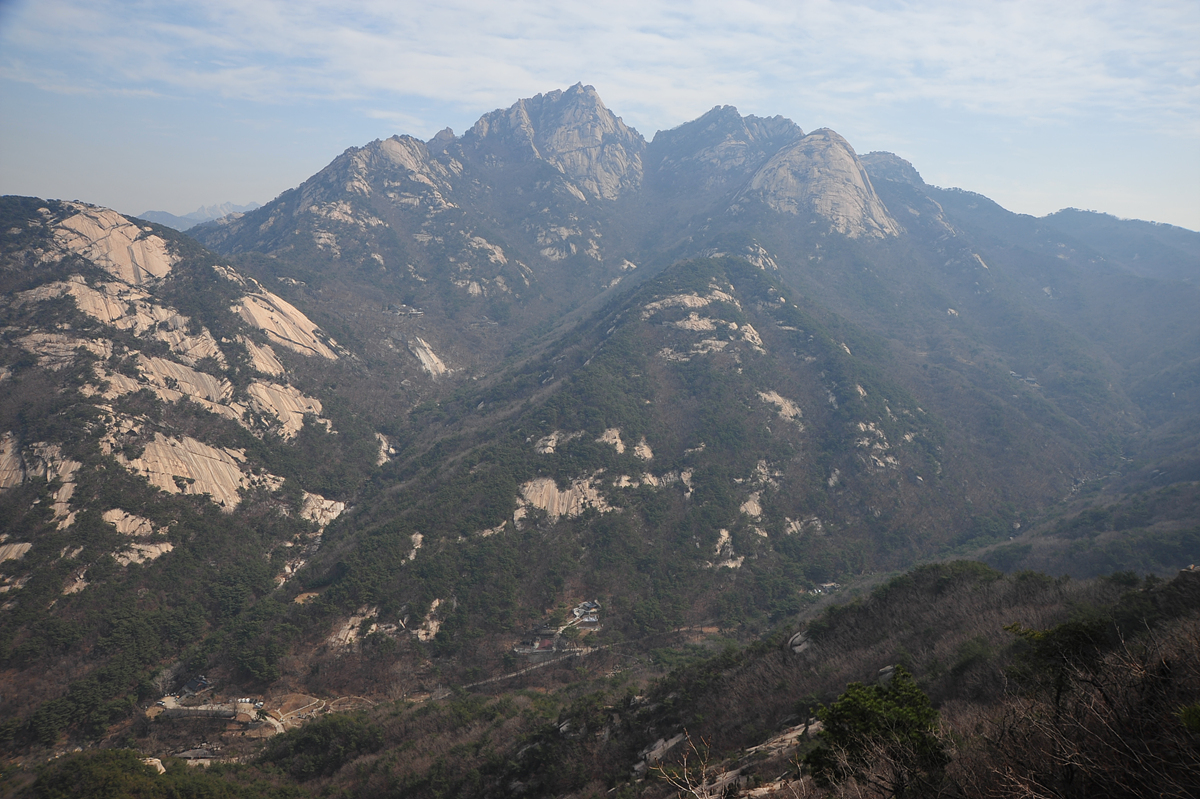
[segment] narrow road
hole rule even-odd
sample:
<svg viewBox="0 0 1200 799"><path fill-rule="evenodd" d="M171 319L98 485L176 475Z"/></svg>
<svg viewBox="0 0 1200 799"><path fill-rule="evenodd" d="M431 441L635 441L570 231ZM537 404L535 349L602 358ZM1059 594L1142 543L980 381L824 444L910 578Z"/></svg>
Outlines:
<svg viewBox="0 0 1200 799"><path fill-rule="evenodd" d="M578 657L588 654L596 650L596 648L585 648L578 650L572 651L562 656L526 667L517 671L501 675L473 683L461 686L464 690L504 680L524 674L571 658Z"/></svg>

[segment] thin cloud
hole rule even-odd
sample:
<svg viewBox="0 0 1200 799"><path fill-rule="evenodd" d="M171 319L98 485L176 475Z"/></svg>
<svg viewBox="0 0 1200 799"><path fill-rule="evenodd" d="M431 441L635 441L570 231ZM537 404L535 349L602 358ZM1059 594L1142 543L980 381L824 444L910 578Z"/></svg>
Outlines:
<svg viewBox="0 0 1200 799"><path fill-rule="evenodd" d="M609 101L637 108L639 121L662 127L688 119L699 107L732 95L759 105L787 95L791 106L830 108L864 103L929 101L1000 116L1053 118L1107 110L1124 117L1162 115L1162 125L1184 125L1198 98L1200 14L1193 2L1162 2L1133 8L1126 3L938 2L915 4L830 2L739 2L590 4L533 2L428 4L287 2L124 3L71 0L42 0L11 15L4 36L9 78L67 89L63 79L47 79L64 60L77 80L73 90L206 92L258 102L419 96L477 107L508 104L517 96L579 80L605 86Z"/></svg>
<svg viewBox="0 0 1200 799"><path fill-rule="evenodd" d="M399 132L426 138L447 125L461 132L484 113L522 98L582 81L594 85L610 108L648 137L726 103L747 114L788 116L805 128L834 127L863 149L889 149L918 163L927 176L1002 196L1014 180L1036 192L1047 171L1069 162L1076 174L1061 179L1081 188L1063 204L1077 204L1098 159L1128 164L1123 197L1156 197L1149 215L1197 224L1194 182L1200 163L1187 148L1200 134L1200 8L1194 0L1159 0L1135 6L1123 0L978 0L656 0L611 0L602 7L576 0L445 0L439 3L306 0L15 0L0 14L0 94L9 124L0 126L10 152L28 149L60 131L38 129L38 114L49 108L59 112L59 129L85 116L108 113L114 147L137 128L124 129L117 108L170 122L182 108L195 116L164 135L163 168L178 147L188 146L198 123L229 131L228 147L253 152L259 139L236 137L247 125L291 144L286 157L272 146L276 172L270 180L227 169L225 178L265 195L311 175L303 171L335 150ZM25 161L7 164L9 189L46 183ZM1059 187L1044 184L1047 198L1062 196ZM118 173L104 187L134 180Z"/></svg>

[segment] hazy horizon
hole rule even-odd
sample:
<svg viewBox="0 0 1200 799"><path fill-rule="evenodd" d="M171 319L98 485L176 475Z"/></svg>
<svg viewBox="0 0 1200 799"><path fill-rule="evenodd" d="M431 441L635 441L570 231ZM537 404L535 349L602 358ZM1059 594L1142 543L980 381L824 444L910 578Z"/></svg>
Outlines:
<svg viewBox="0 0 1200 799"><path fill-rule="evenodd" d="M364 2L334 8L319 2L139 3L7 0L0 4L0 192L90 201L132 214L158 209L182 216L208 204L266 202L317 172L345 149L400 133L427 139L447 125L460 134L485 112L579 82L595 86L607 106L647 138L728 103L744 114L787 116L807 131L826 126L839 131L859 153L885 149L910 161L930 184L979 191L1014 212L1043 215L1069 206L1200 230L1200 51L1200 6L1190 2L1041 4L1017 2L895 4L884 2L617 3L600 10L584 4L483 4L470 0L433 7Z"/></svg>

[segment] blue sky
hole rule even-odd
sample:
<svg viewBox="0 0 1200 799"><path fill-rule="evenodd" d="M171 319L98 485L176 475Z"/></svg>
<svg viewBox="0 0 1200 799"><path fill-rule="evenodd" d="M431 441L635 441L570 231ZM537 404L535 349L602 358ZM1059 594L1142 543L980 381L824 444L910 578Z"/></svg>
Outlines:
<svg viewBox="0 0 1200 799"><path fill-rule="evenodd" d="M130 213L161 209L180 214L217 202L265 202L303 181L347 148L402 132L426 139L447 125L460 134L486 111L580 81L595 86L608 107L648 138L725 103L747 114L788 116L806 130L833 127L860 152L885 149L909 159L930 183L979 191L1015 211L1040 215L1070 206L1200 228L1200 2L1047 2L1004 1L854 2L824 0L684 2L447 0L440 2L221 0L162 2L155 0L0 0L0 192L85 200Z"/></svg>

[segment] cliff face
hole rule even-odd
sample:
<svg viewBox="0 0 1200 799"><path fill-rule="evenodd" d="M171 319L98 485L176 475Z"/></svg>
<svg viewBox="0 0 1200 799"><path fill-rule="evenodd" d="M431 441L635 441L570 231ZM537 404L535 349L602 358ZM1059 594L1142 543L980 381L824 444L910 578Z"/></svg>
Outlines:
<svg viewBox="0 0 1200 799"><path fill-rule="evenodd" d="M644 139L606 108L594 88L578 84L565 91L555 91L520 100L508 109L494 111L482 117L463 138L463 151L490 166L513 161L541 160L559 169L586 197L613 200L641 186L643 168L642 156L646 148Z"/></svg>
<svg viewBox="0 0 1200 799"><path fill-rule="evenodd" d="M902 230L890 215L875 191L865 169L846 140L831 130L821 128L780 151L756 172L738 199L745 201L758 199L777 212L795 215L811 212L824 219L838 232L852 238L863 236L897 236Z"/></svg>
<svg viewBox="0 0 1200 799"><path fill-rule="evenodd" d="M104 489L128 479L162 497L193 495L238 519L249 496L257 495L287 511L289 503L278 493L294 468L266 465L309 425L327 435L337 434L319 399L295 386L295 367L309 360L326 364L339 359L336 343L295 306L172 232L140 224L113 211L84 204L7 199L2 209L8 223L0 275L9 287L0 299L4 365L0 372L6 402L0 422L0 498L9 513L41 515L60 536L60 556L75 565L61 592L78 595L89 586L88 570L110 554L121 568L162 558L182 543L172 522L141 516L146 500ZM17 588L37 574L49 542L44 528L28 523L3 533L9 564L0 578L0 588ZM318 509L322 526L346 506L309 491L307 504ZM127 537L94 547L97 525ZM378 444L368 431L372 465Z"/></svg>
<svg viewBox="0 0 1200 799"><path fill-rule="evenodd" d="M742 117L733 106L718 106L697 119L670 130L657 132L646 155L648 178L661 191L674 193L685 189L719 196L724 192L741 188L761 165L783 147L803 136L802 130L792 121L780 116L765 118L752 116Z"/></svg>
<svg viewBox="0 0 1200 799"><path fill-rule="evenodd" d="M981 196L926 185L911 164L885 152L859 156L832 130L806 134L790 120L747 116L723 105L646 143L583 85L519 101L484 117L462 137L446 131L426 142L399 135L345 151L317 174L264 207L198 229L192 239L94 206L19 198L0 198L0 638L12 651L41 653L42 617L71 624L110 599L153 616L153 632L138 639L166 643L138 656L150 666L105 696L105 702L184 652L210 652L228 685L355 682L397 698L498 674L509 636L549 607L609 595L614 612L606 624L627 639L711 618L728 629L778 626L807 590L981 545L1015 561L1037 546L1016 539L1062 497L1085 503L1082 484L1127 478L1135 487L1198 472L1200 307L1194 235L1069 214L1042 221L1010 214ZM0 717L31 718L38 701L63 697L80 663L100 669L97 633L81 633L83 661L61 657L55 632L43 657L16 666L30 690L0 695ZM359 632L321 651L330 627ZM1054 227L1104 232L1100 240L1071 238ZM192 646L215 632L225 644Z"/></svg>
<svg viewBox="0 0 1200 799"><path fill-rule="evenodd" d="M63 250L81 255L102 267L116 278L128 284L138 284L166 276L178 259L168 252L165 241L148 228L144 229L116 212L79 203L71 203L66 206L73 212L55 226L54 243Z"/></svg>

